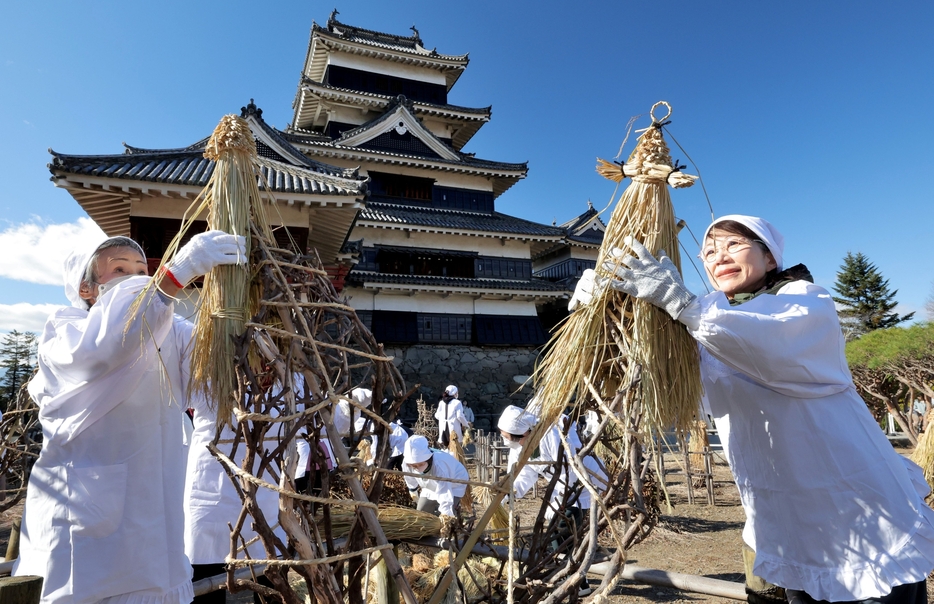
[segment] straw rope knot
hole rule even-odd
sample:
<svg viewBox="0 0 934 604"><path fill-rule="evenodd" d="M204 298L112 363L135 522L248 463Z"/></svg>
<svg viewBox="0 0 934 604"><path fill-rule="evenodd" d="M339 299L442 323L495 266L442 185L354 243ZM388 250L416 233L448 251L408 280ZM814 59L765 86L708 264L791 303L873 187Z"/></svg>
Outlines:
<svg viewBox="0 0 934 604"><path fill-rule="evenodd" d="M204 158L217 161L224 152L230 151L245 153L252 157L257 156L256 144L248 123L243 119L235 115L230 114L223 117L209 139L204 152Z"/></svg>

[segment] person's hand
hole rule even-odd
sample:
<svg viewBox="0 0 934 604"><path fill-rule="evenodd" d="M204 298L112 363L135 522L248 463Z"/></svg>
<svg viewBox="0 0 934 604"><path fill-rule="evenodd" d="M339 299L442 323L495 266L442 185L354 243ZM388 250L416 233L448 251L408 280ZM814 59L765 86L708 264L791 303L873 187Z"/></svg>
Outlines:
<svg viewBox="0 0 934 604"><path fill-rule="evenodd" d="M637 255L633 256L618 248L614 248L611 253L617 262L606 260L602 267L619 278L610 280L610 287L651 303L667 312L673 319L677 319L683 310L695 300L696 296L686 289L681 276L676 266L665 254L664 250L659 250L659 259L655 258L639 241L627 236L624 241Z"/></svg>
<svg viewBox="0 0 934 604"><path fill-rule="evenodd" d="M576 286L573 294L568 304L568 310L572 312L578 308L589 305L593 299L606 285L606 280L597 276L593 269L586 269L583 273Z"/></svg>
<svg viewBox="0 0 934 604"><path fill-rule="evenodd" d="M244 236L231 235L219 230L211 230L194 236L186 245L179 249L166 268L178 286L184 287L196 278L207 273L216 266L228 264L243 264L247 261Z"/></svg>
<svg viewBox="0 0 934 604"><path fill-rule="evenodd" d="M409 490L409 493L411 498L413 502L417 503L419 499L419 493L417 489L415 490Z"/></svg>

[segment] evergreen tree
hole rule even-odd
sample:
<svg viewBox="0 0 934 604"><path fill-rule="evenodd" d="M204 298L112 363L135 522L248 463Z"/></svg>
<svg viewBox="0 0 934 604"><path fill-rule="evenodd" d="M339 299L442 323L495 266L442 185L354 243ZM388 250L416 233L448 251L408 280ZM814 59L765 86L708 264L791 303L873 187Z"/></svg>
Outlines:
<svg viewBox="0 0 934 604"><path fill-rule="evenodd" d="M891 311L898 305L894 298L898 290L889 291L889 281L884 279L876 266L862 253L853 254L848 252L842 265L833 288L840 295L832 298L838 305L838 312L847 341L874 330L891 327L914 318L914 312L902 316Z"/></svg>
<svg viewBox="0 0 934 604"><path fill-rule="evenodd" d="M35 367L34 362L36 352L37 340L35 335L31 332L21 332L14 330L6 335L0 345L0 371L4 372L0 381L0 410L6 411L15 400L21 387L31 378Z"/></svg>

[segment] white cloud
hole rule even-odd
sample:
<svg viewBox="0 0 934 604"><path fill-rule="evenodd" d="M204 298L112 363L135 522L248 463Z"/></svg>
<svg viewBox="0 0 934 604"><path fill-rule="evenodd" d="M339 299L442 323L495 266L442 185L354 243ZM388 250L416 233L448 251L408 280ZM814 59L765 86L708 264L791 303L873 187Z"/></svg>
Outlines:
<svg viewBox="0 0 934 604"><path fill-rule="evenodd" d="M7 332L12 330L41 332L49 315L62 306L54 304L39 304L17 303L12 305L0 304L0 332Z"/></svg>
<svg viewBox="0 0 934 604"><path fill-rule="evenodd" d="M0 277L40 284L62 285L62 266L65 258L73 250L84 244L103 237L103 232L91 219L83 217L72 223L48 224L37 222L17 224L0 233L0 249L3 253L0 257Z"/></svg>

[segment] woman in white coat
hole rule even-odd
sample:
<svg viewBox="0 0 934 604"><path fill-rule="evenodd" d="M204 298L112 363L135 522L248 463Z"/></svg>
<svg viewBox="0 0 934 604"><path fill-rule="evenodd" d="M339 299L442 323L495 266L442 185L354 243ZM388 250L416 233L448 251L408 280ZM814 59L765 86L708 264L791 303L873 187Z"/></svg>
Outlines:
<svg viewBox="0 0 934 604"><path fill-rule="evenodd" d="M514 481L513 488L517 498L523 498L542 475L549 479L553 474L554 464L558 461L560 452L564 450L565 456L562 467L562 474L553 490L546 515L549 519L557 512L564 501L566 490L575 487L579 474L570 465L569 459L583 446L579 437L576 424L566 415L562 415L558 422L542 437L538 447L540 456L532 461L545 463L526 464L519 472ZM509 405L503 411L497 424L504 442L509 448L507 472L518 462L519 455L538 418L531 410ZM588 455L581 461L587 471L589 483L601 492L606 490L608 481L606 473L597 459ZM591 493L582 486L580 492L567 503L581 510L589 510L591 506ZM567 451L561 438L564 434L572 450ZM534 409L534 400L529 407Z"/></svg>
<svg viewBox="0 0 934 604"><path fill-rule="evenodd" d="M785 589L788 602L859 602L912 603L926 602L925 579L934 567L934 513L922 499L930 491L919 468L895 452L855 390L845 359L843 338L833 300L826 289L813 284L803 264L783 271L783 238L769 222L756 217L733 215L716 220L706 231L700 256L716 292L697 298L686 289L676 268L662 253L657 261L638 241L628 241L635 255L619 250L614 254L622 263L604 267L617 275L610 286L661 307L687 328L700 344L703 384L747 515L743 539L755 552L754 574Z"/></svg>
<svg viewBox="0 0 934 604"><path fill-rule="evenodd" d="M445 390L436 410L435 417L439 423L439 431L438 444L443 447L447 447L452 436L456 436L459 442L463 443L463 431L469 427L469 423L464 414L464 406L458 398L458 390L456 386L450 384Z"/></svg>
<svg viewBox="0 0 934 604"><path fill-rule="evenodd" d="M174 296L185 284L219 264L231 264L245 260L243 239L212 230L195 236L176 256L166 271L155 278L161 291L149 289L136 316L131 311L132 303L150 282L143 250L129 238L111 238L70 255L65 264L65 293L73 306L53 312L40 336L37 355L39 370L28 390L37 403L44 437L42 450L29 479L21 536L20 556L13 574L43 576L42 603L184 604L192 600L191 569L183 547L183 493L186 449L183 439L184 410L187 406L188 356L192 325L174 315Z"/></svg>
<svg viewBox="0 0 934 604"><path fill-rule="evenodd" d="M454 516L465 493L467 484L463 483L454 483L444 479L451 478L464 481L469 480L469 475L465 467L453 456L447 452L429 447L427 438L421 435L414 435L407 440L404 447L402 471L421 475L417 477L405 476L405 480L413 500L417 501L417 509L438 515Z"/></svg>

